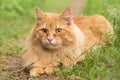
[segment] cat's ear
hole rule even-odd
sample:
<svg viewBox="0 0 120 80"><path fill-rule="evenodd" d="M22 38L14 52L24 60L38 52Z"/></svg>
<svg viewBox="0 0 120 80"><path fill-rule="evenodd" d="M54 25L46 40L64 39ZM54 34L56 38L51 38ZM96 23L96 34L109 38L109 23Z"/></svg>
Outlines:
<svg viewBox="0 0 120 80"><path fill-rule="evenodd" d="M36 15L37 21L41 21L41 20L44 16L44 12L42 12L37 6L36 9Z"/></svg>
<svg viewBox="0 0 120 80"><path fill-rule="evenodd" d="M68 21L72 20L72 15L70 7L67 7L63 12L61 16L63 19Z"/></svg>

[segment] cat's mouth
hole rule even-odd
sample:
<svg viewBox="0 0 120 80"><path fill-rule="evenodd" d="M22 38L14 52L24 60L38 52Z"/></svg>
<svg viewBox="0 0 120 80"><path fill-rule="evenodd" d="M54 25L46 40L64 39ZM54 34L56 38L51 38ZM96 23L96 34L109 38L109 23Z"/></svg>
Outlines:
<svg viewBox="0 0 120 80"><path fill-rule="evenodd" d="M57 46L57 44L49 43L50 46Z"/></svg>
<svg viewBox="0 0 120 80"><path fill-rule="evenodd" d="M57 49L61 47L60 43L59 45L57 44L50 43L44 47L47 47L45 48L53 49Z"/></svg>
<svg viewBox="0 0 120 80"><path fill-rule="evenodd" d="M47 45L49 46L44 46L45 48L50 49L57 49L61 47L62 46L54 45Z"/></svg>
<svg viewBox="0 0 120 80"><path fill-rule="evenodd" d="M48 49L57 49L63 46L60 44L47 43L42 45L44 46L44 47Z"/></svg>
<svg viewBox="0 0 120 80"><path fill-rule="evenodd" d="M51 49L60 49L58 48L62 47L62 41L60 40L54 40L56 39L52 40L54 41L42 40L42 44L44 48Z"/></svg>

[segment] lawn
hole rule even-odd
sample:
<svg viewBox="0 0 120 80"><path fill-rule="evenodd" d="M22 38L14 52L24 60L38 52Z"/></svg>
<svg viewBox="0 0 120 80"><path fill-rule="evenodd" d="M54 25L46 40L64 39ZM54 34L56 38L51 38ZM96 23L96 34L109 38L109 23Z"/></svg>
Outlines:
<svg viewBox="0 0 120 80"><path fill-rule="evenodd" d="M113 37L108 43L93 51L94 50L91 50L88 56L81 62L73 66L66 68L62 67L64 68L60 71L59 72L55 71L54 74L54 75L59 76L64 78L68 78L72 80L119 80L120 78L120 14L120 1L118 0L87 0L87 2L83 11L83 15L90 15L101 14L105 16L111 23L112 24L114 29L114 33ZM31 0L12 0L14 1L6 0L2 1L2 0L0 2L0 56L0 61L2 61L6 59L4 56L9 56L18 57L21 55L21 51L23 47L23 43L26 36L34 25L35 21L35 8L36 6L40 7L43 11L52 12L61 12L67 5L71 5L71 0L65 0L67 1L61 0L60 1L54 0L35 0L37 1ZM11 76L7 78L4 78L4 80L9 80L9 79ZM3 66L4 65L0 64L0 68L3 68Z"/></svg>

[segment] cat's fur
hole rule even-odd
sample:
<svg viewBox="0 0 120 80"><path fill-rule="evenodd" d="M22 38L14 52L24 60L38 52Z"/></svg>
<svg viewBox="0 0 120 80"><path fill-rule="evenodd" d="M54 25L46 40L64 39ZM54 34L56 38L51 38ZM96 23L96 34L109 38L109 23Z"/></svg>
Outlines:
<svg viewBox="0 0 120 80"><path fill-rule="evenodd" d="M104 42L102 38L105 34L107 32L111 32L109 33L113 34L113 29L109 22L104 18L105 17L100 15L88 16L81 16L73 17L71 14L70 8L66 8L64 12L60 14L46 13L43 12L37 8L36 7L36 12L37 20L36 24L33 28L27 39L26 44L24 49L22 59L23 57L24 62L24 66L29 66L30 70L30 75L36 77L40 75L45 73L49 74L50 73L54 70L58 69L59 64L62 63L66 66L72 65L79 61L83 59L85 55L81 55L81 53L88 49L95 44L98 44L99 42L103 43Z"/></svg>

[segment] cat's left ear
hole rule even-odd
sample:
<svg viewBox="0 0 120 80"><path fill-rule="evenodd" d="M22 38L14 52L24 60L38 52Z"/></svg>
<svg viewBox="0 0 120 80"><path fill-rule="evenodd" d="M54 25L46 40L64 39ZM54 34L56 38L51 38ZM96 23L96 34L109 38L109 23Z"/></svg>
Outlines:
<svg viewBox="0 0 120 80"><path fill-rule="evenodd" d="M40 20L44 17L44 13L37 7L36 8L36 15L37 21L42 21Z"/></svg>
<svg viewBox="0 0 120 80"><path fill-rule="evenodd" d="M70 7L67 7L63 12L61 16L64 20L68 21L72 20L72 15Z"/></svg>

